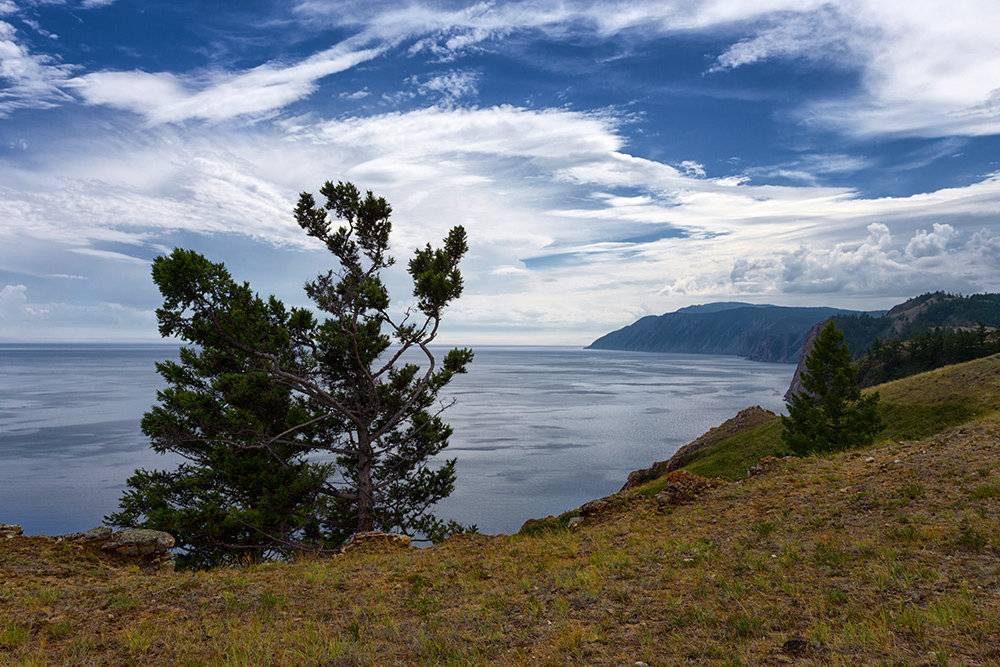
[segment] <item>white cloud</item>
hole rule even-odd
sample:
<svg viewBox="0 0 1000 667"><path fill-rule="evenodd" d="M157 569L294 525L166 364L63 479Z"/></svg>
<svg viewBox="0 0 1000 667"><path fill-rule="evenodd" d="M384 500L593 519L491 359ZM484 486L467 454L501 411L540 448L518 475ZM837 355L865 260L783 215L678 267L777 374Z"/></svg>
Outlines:
<svg viewBox="0 0 1000 667"><path fill-rule="evenodd" d="M854 135L973 136L1000 133L1000 107L997 103L998 82L995 74L1000 68L1000 42L995 37L995 26L1000 19L1000 5L990 0L970 0L958 3L946 3L924 0L915 3L898 0L857 0L808 13L801 12L778 20L752 38L738 43L719 56L714 71L742 66L773 58L836 60L838 65L862 72L862 89L853 96L816 101L801 111L806 120Z"/></svg>
<svg viewBox="0 0 1000 667"><path fill-rule="evenodd" d="M947 224L934 223L932 232L921 229L908 243L905 252L910 258L932 257L944 254L950 241L956 237L957 232L951 225Z"/></svg>
<svg viewBox="0 0 1000 667"><path fill-rule="evenodd" d="M451 105L463 98L474 97L478 92L477 87L479 76L476 72L454 70L449 72L431 77L425 81L417 83L417 90L419 94L438 98L442 104Z"/></svg>
<svg viewBox="0 0 1000 667"><path fill-rule="evenodd" d="M430 52L440 60L454 60L471 49L502 48L503 38L517 32L542 32L552 39L604 38L626 32L637 43L681 32L733 38L708 69L712 76L724 76L727 71L774 59L824 63L860 73L861 87L853 93L817 101L800 110L802 120L853 135L973 136L1000 132L1000 89L995 74L1000 68L1000 42L993 33L1000 20L1000 5L994 0L969 0L945 5L935 0L852 0L838 4L815 0L631 2L612 0L566 3L559 0L523 0L519 2L480 2L458 8L426 2L402 6L354 2L300 2L294 10L312 25L318 20L357 31L352 38L298 62L271 61L245 71L188 73L128 71L96 71L69 79L72 68L49 56L34 54L12 37L10 24L0 27L0 68L16 85L0 99L0 112L20 107L51 105L66 99L59 90L75 91L85 102L129 110L157 123L267 116L314 93L319 79L356 66L409 41L410 53ZM476 94L469 74L425 81L425 92L439 91L447 104ZM0 5L0 15L16 12L8 0ZM105 6L111 0L86 0L84 7Z"/></svg>
<svg viewBox="0 0 1000 667"><path fill-rule="evenodd" d="M0 291L0 312L5 318L10 317L14 314L20 312L23 308L26 301L26 286L22 284L13 285L7 284Z"/></svg>
<svg viewBox="0 0 1000 667"><path fill-rule="evenodd" d="M315 90L317 80L372 59L382 52L380 48L354 50L348 45L341 44L292 65L268 63L243 72L210 74L200 81L198 77L182 77L169 73L107 71L88 74L65 82L67 87L78 92L88 104L113 106L143 115L153 124L174 123L192 119L218 121L241 116L260 116L282 108L307 96Z"/></svg>
<svg viewBox="0 0 1000 667"><path fill-rule="evenodd" d="M686 175L696 177L706 177L706 172L704 166L697 162L689 160L681 162L679 165Z"/></svg>
<svg viewBox="0 0 1000 667"><path fill-rule="evenodd" d="M0 118L16 109L27 108L46 108L68 99L58 86L69 77L75 68L59 62L55 57L34 53L18 39L17 30L8 22L0 21L0 81L7 83L0 90Z"/></svg>
<svg viewBox="0 0 1000 667"><path fill-rule="evenodd" d="M768 252L761 246L749 255L736 258L729 273L703 274L695 280L680 280L665 287L665 293L701 294L830 295L834 294L869 297L876 296L904 298L921 292L941 289L962 292L972 292L997 289L1000 279L981 256L985 231L969 234L967 243L959 242L964 235L947 224L934 224L934 231L919 230L909 239L896 240L885 223L872 223L867 227L868 236L862 242L841 242L828 249L804 242L797 249Z"/></svg>
<svg viewBox="0 0 1000 667"><path fill-rule="evenodd" d="M856 32L845 15L830 5L825 5L810 11L806 10L799 13L780 12L765 21L770 25L751 38L744 39L730 47L718 57L715 64L708 71L712 73L754 64L763 60L778 58L821 60L844 67L857 65L858 54L865 35Z"/></svg>
<svg viewBox="0 0 1000 667"><path fill-rule="evenodd" d="M343 99L354 101L361 100L371 95L367 87L352 93L342 93L338 96Z"/></svg>
<svg viewBox="0 0 1000 667"><path fill-rule="evenodd" d="M476 109L434 108L309 124L287 122L285 134L264 126L187 130L179 143L175 127L160 127L135 136L136 145L95 138L69 157L53 153L38 177L0 169L0 183L21 183L0 188L0 242L22 246L26 237L54 243L74 238L77 258L107 263L107 255L141 266L153 245L172 245L175 233L198 238L200 249L217 260L238 261L227 241L235 235L294 250L317 247L297 229L289 214L301 189L315 191L324 180L344 178L386 196L395 209L394 247L401 259L414 247L439 239L453 224L465 224L473 247L465 267L468 290L453 314L455 324L473 328L495 319L580 332L581 343L648 307L663 313L687 299L782 294L834 303L935 289L998 289L1000 241L991 235L1000 205L1000 175L970 185L905 197L868 199L846 188L757 186L739 179L712 179L627 154L614 116L562 110L534 110L508 106ZM261 251L270 259L256 268L255 287L267 291L276 280L296 288L306 277L297 254ZM68 265L43 271L89 276L87 269Z"/></svg>

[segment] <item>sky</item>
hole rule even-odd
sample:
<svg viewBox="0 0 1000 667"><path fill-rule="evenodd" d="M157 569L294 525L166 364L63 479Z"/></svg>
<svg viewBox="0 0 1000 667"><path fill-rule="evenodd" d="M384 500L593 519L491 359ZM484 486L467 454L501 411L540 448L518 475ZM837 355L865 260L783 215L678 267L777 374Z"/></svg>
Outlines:
<svg viewBox="0 0 1000 667"><path fill-rule="evenodd" d="M882 309L929 290L969 293L1000 290L1000 7L996 0L666 0L378 1L0 0L0 341L157 341L155 310L162 301L149 276L151 260L175 247L191 248L228 267L234 277L291 305L307 306L302 284L334 266L331 254L297 227L291 213L301 191L316 193L325 181L350 181L387 199L393 207L393 254L400 260L386 278L399 309L412 301L405 261L417 247L440 242L454 224L466 227L471 249L463 264L466 292L445 313L440 341L469 344L583 344L646 315L719 300Z"/></svg>

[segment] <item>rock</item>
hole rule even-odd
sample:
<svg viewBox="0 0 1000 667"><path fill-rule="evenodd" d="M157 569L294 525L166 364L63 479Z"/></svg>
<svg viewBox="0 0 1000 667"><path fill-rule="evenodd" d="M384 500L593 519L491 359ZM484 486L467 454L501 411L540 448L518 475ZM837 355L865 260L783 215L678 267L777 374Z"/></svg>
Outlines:
<svg viewBox="0 0 1000 667"><path fill-rule="evenodd" d="M797 460L797 457L791 456L780 458L772 456L767 456L760 459L758 463L747 470L747 477L751 477L766 473L771 471L779 465L785 462Z"/></svg>
<svg viewBox="0 0 1000 667"><path fill-rule="evenodd" d="M127 556L160 557L167 555L175 543L174 537L163 531L147 529L126 529L112 535L110 540L100 547L104 550L114 551Z"/></svg>
<svg viewBox="0 0 1000 667"><path fill-rule="evenodd" d="M111 528L106 526L98 526L82 532L68 534L61 537L60 539L79 543L106 542L111 536L113 532Z"/></svg>
<svg viewBox="0 0 1000 667"><path fill-rule="evenodd" d="M666 483L663 489L655 496L655 500L660 508L682 503L693 499L708 489L723 484L722 480L706 478L683 470L676 470L666 474Z"/></svg>
<svg viewBox="0 0 1000 667"><path fill-rule="evenodd" d="M580 526L584 523L584 517L576 516L569 519L567 524L570 531L574 531L578 530Z"/></svg>
<svg viewBox="0 0 1000 667"><path fill-rule="evenodd" d="M603 511L612 505L612 500L616 496L612 495L590 501L581 506L578 510L581 517L590 517L595 516Z"/></svg>
<svg viewBox="0 0 1000 667"><path fill-rule="evenodd" d="M0 537L9 539L23 534L23 530L21 525L0 523Z"/></svg>
<svg viewBox="0 0 1000 667"><path fill-rule="evenodd" d="M411 541L411 537L406 535L374 531L355 533L340 551L344 553L357 551L366 552L381 552L409 548Z"/></svg>
<svg viewBox="0 0 1000 667"><path fill-rule="evenodd" d="M816 649L808 640L796 637L786 641L781 648L781 652L791 656L800 657L808 657L814 653Z"/></svg>

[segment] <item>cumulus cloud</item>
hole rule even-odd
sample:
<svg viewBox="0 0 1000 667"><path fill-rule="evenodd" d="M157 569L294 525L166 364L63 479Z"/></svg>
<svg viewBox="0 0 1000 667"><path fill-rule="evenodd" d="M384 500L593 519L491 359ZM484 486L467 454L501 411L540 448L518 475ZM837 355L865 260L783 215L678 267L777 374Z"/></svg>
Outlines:
<svg viewBox="0 0 1000 667"><path fill-rule="evenodd" d="M942 255L946 252L948 243L957 236L956 230L949 224L934 223L932 232L921 229L909 242L906 247L906 255L912 258L930 257Z"/></svg>
<svg viewBox="0 0 1000 667"><path fill-rule="evenodd" d="M919 230L910 237L896 238L885 223L870 223L866 238L859 242L841 242L829 249L804 242L796 249L761 252L762 248L751 254L737 258L728 274L701 275L699 281L681 280L664 288L667 293L822 295L835 294L866 297L881 295L901 298L921 292L942 289L960 292L976 292L997 289L998 279L988 267L982 255L994 240L985 230L965 235L948 224L933 224L933 231Z"/></svg>

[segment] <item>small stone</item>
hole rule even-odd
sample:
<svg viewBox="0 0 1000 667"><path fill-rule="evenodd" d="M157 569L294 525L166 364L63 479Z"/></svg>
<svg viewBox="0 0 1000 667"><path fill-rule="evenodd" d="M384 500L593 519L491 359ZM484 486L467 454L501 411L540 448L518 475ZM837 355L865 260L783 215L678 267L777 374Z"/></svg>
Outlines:
<svg viewBox="0 0 1000 667"><path fill-rule="evenodd" d="M807 640L800 638L793 638L786 641L783 645L781 650L784 653L795 656L806 656L813 652L813 646Z"/></svg>
<svg viewBox="0 0 1000 667"><path fill-rule="evenodd" d="M570 531L577 531L584 522L584 518L579 516L569 518L567 525Z"/></svg>
<svg viewBox="0 0 1000 667"><path fill-rule="evenodd" d="M875 458L871 456L869 456L865 458L865 462L867 463L871 463L875 462Z"/></svg>

